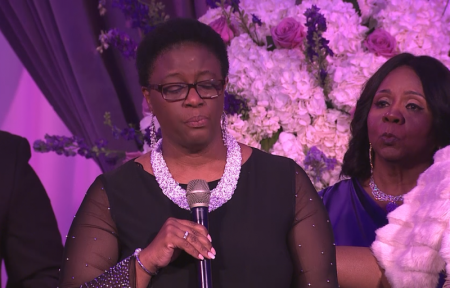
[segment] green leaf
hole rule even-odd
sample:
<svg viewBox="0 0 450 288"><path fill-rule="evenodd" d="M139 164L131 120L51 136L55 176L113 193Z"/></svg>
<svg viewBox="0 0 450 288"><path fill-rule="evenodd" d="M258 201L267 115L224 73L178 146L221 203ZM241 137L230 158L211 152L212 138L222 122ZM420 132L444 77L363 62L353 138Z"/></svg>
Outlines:
<svg viewBox="0 0 450 288"><path fill-rule="evenodd" d="M273 40L272 36L266 36L267 47L267 51L272 51L276 49L276 47Z"/></svg>
<svg viewBox="0 0 450 288"><path fill-rule="evenodd" d="M361 11L357 0L343 0L343 2L351 3L353 6L353 7L360 17L361 15Z"/></svg>
<svg viewBox="0 0 450 288"><path fill-rule="evenodd" d="M272 135L272 137L268 138L262 139L260 143L261 144L261 148L263 151L270 152L270 150L273 146L278 140L279 136L282 131L282 128L279 129L279 130Z"/></svg>
<svg viewBox="0 0 450 288"><path fill-rule="evenodd" d="M109 112L105 112L104 117L104 124L108 126L112 126L111 121L111 113Z"/></svg>
<svg viewBox="0 0 450 288"><path fill-rule="evenodd" d="M326 105L326 106L328 110L331 109L335 108L331 100L327 100L325 101Z"/></svg>

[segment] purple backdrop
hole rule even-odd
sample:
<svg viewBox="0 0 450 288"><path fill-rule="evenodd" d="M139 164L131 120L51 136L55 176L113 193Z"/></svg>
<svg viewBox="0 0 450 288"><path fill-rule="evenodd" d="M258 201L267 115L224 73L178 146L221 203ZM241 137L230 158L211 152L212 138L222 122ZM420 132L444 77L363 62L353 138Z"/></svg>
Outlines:
<svg viewBox="0 0 450 288"><path fill-rule="evenodd" d="M0 34L0 129L27 138L31 145L35 139L42 138L46 134L72 135L57 115L17 57L1 33ZM100 169L94 161L84 159L80 157L68 158L52 154L42 154L32 151L32 157L30 163L40 178L51 200L53 208L57 218L60 231L64 241L74 215L81 202L86 191L97 175L101 173ZM6 277L2 277L2 287L5 287Z"/></svg>

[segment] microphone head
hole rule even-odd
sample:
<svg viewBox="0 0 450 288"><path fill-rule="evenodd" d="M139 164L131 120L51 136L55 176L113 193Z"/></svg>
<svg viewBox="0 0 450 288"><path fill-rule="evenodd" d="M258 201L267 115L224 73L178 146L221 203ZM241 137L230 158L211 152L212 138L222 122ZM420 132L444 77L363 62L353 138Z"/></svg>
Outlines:
<svg viewBox="0 0 450 288"><path fill-rule="evenodd" d="M211 193L208 184L205 180L197 179L189 181L189 182L187 186L186 193L187 201L191 209L195 207L209 207L210 197Z"/></svg>

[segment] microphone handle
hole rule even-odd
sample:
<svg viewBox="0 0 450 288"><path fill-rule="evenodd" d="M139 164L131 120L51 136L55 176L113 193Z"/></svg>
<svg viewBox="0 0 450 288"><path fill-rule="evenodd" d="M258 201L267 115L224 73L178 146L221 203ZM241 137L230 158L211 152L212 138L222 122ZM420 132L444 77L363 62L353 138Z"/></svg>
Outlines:
<svg viewBox="0 0 450 288"><path fill-rule="evenodd" d="M197 262L198 280L198 288L212 288L212 281L211 260L205 258L204 260L200 260ZM208 207L195 207L191 209L192 220L197 223L202 225L208 229L209 229L208 216Z"/></svg>

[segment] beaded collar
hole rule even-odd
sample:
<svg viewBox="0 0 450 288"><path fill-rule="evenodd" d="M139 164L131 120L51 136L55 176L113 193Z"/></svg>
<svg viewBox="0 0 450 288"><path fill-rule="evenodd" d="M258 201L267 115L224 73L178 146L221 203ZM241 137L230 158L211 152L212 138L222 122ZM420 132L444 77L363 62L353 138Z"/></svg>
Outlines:
<svg viewBox="0 0 450 288"><path fill-rule="evenodd" d="M233 136L227 134L224 135L224 143L227 148L227 157L224 172L216 188L211 191L211 195L209 208L209 212L213 211L221 206L231 199L236 188L240 173L242 158L240 146ZM183 209L190 210L186 197L186 190L180 187L179 183L174 180L167 166L162 154L162 139L160 139L151 152L151 164L155 178L164 195L165 195L173 202Z"/></svg>
<svg viewBox="0 0 450 288"><path fill-rule="evenodd" d="M403 194L401 195L395 196L389 195L380 190L376 184L375 183L373 177L373 173L370 178L369 185L372 191L372 193L375 199L379 201L389 202L386 207L386 209L388 213L396 209L399 205L396 204L396 202L401 201L403 201Z"/></svg>

